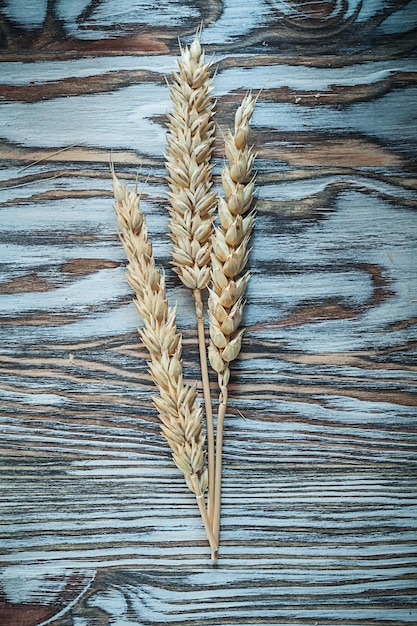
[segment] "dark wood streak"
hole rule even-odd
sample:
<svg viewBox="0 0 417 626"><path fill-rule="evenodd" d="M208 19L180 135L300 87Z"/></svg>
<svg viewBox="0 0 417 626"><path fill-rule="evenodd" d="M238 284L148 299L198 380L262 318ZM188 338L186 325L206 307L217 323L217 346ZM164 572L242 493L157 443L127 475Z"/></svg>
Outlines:
<svg viewBox="0 0 417 626"><path fill-rule="evenodd" d="M152 82L159 82L163 85L163 79L160 75L150 72L143 71L119 72L114 71L105 75L82 78L69 78L41 84L36 83L23 86L16 86L0 85L0 92L4 98L11 101L30 102L44 101L51 98L95 93L110 92L120 89L135 83Z"/></svg>
<svg viewBox="0 0 417 626"><path fill-rule="evenodd" d="M62 265L60 269L62 273L59 281L49 280L45 279L36 272L34 272L12 279L0 284L0 293L5 293L9 294L14 293L50 291L62 285L63 281L62 274L71 277L84 276L105 268L115 268L121 264L105 259L72 259Z"/></svg>
<svg viewBox="0 0 417 626"><path fill-rule="evenodd" d="M49 0L43 16L32 6L34 23L10 17L19 3L0 4L0 61L9 64L0 81L0 93L7 115L0 144L0 626L36 626L47 621L54 626L201 625L399 626L416 622L416 333L415 253L416 209L415 126L411 111L416 83L415 51L417 15L412 2L279 0L137 3L93 0L71 18L70 4ZM257 155L258 214L250 262L252 275L244 321L246 332L240 357L234 362L225 432L221 560L211 565L195 502L172 463L150 398L154 392L144 349L135 330L138 322L124 273L125 259L117 238L109 171L110 153L122 180L144 186L142 201L159 265L169 266L166 227L166 189L162 142L169 100L162 102L167 69L178 53L178 38L188 42L202 20L207 53L216 55L216 119L223 133L231 126L237 104L249 89L259 95L251 132ZM168 295L178 306L179 327L184 331L184 369L189 381L199 378L192 303L170 268L166 269ZM215 185L219 186L224 144L220 133L215 142ZM107 131L96 138L84 113L94 101L96 122ZM68 125L56 126L53 109L67 103ZM138 88L145 102L130 101L131 87ZM210 379L216 403L216 380Z"/></svg>

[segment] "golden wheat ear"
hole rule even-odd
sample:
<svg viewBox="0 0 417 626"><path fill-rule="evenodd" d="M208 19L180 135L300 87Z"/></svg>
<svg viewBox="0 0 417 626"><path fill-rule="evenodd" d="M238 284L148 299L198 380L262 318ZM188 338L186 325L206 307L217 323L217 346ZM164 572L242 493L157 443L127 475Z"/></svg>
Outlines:
<svg viewBox="0 0 417 626"><path fill-rule="evenodd" d="M170 91L173 108L168 117L168 126L166 156L166 166L170 190L169 197L170 226L172 243L172 262L174 269L183 283L192 290L206 288L210 279L210 242L212 231L213 213L216 202L215 195L212 191L211 159L214 139L213 102L210 96L211 86L211 62L205 62L205 56L198 33L190 47L181 47L181 56L178 62L178 73L174 73Z"/></svg>
<svg viewBox="0 0 417 626"><path fill-rule="evenodd" d="M166 158L167 179L170 187L168 209L170 216L169 226L172 243L171 252L173 268L184 285L192 290L196 312L202 383L206 413L208 466L208 506L211 513L214 494L214 435L206 347L202 290L206 288L210 280L211 237L213 232L213 213L216 203L215 195L212 191L212 168L211 161L214 138L214 104L211 97L211 62L206 62L198 31L190 47L180 47L181 56L178 62L178 73L174 73L169 89L173 107L168 119Z"/></svg>
<svg viewBox="0 0 417 626"><path fill-rule="evenodd" d="M213 535L204 500L204 493L207 488L207 470L205 466L204 437L202 423L202 411L197 399L196 386L186 384L183 379L182 348L182 338L176 327L176 310L168 306L164 277L156 267L151 244L148 240L145 218L140 209L140 197L137 192L120 183L111 164L116 216L120 231L120 238L128 258L127 279L135 294L135 303L137 311L144 324L143 328L138 331L150 355L149 368L159 394L153 398L161 423L161 430L171 449L174 462L183 475L189 488L195 494L212 552L217 551L217 544Z"/></svg>
<svg viewBox="0 0 417 626"><path fill-rule="evenodd" d="M220 392L216 440L215 495L213 517L213 531L218 543L220 518L223 425L228 403L228 386L230 375L229 363L237 357L240 351L243 331L240 327L244 304L243 298L250 275L245 269L249 253L248 244L255 220L255 213L253 208L254 192L254 179L252 173L255 155L248 143L251 121L256 101L250 92L244 98L235 115L234 133L229 132L225 139L225 152L227 159L222 171L222 183L224 194L218 201L219 227L215 228L212 240L212 265L211 274L212 280L209 298L210 337L209 354L210 363L217 373Z"/></svg>

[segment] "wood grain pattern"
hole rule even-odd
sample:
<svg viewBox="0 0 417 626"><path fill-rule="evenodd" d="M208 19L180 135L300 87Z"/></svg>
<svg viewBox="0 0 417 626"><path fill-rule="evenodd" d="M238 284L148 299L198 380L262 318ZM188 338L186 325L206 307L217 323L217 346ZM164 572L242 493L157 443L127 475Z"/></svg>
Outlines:
<svg viewBox="0 0 417 626"><path fill-rule="evenodd" d="M0 626L132 626L157 624L218 625L396 625L416 623L416 342L416 88L417 5L414 1L358 0L315 2L296 0L126 2L118 0L19 3L11 0L1 3L0 274L0 446L2 474L0 496ZM138 322L124 273L125 259L117 237L108 164L110 152L122 179L145 181L143 204L159 264L168 266L166 187L163 157L169 97L166 80L175 68L179 39L187 43L203 20L202 41L218 69L214 83L218 124L223 131L231 125L236 105L247 90L261 91L253 120L253 139L257 150L258 214L250 263L253 273L244 320L247 329L241 356L234 364L225 434L221 561L213 568L195 502L169 458L150 399L153 389L136 329ZM191 297L168 268L166 285L184 333L186 375L193 379L199 375ZM215 145L215 179L218 186L223 152L221 134Z"/></svg>

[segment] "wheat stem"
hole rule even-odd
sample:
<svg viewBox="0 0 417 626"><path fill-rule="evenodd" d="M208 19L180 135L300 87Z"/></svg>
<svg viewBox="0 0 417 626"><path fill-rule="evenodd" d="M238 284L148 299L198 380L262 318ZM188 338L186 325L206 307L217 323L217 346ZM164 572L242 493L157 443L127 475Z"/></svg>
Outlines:
<svg viewBox="0 0 417 626"><path fill-rule="evenodd" d="M218 552L218 542L212 528L212 524L207 511L204 500L204 494L202 494L199 484L198 478L196 476L192 479L195 484L194 487L196 496L196 500L199 507L200 513L205 529L206 533L211 549L211 556L212 560L217 560Z"/></svg>
<svg viewBox="0 0 417 626"><path fill-rule="evenodd" d="M213 533L217 543L219 545L221 497L222 479L223 449L223 443L224 421L227 412L228 394L228 387L224 383L225 377L220 373L218 377L218 382L220 390L220 394L217 420L216 443L215 483L214 494L215 492L213 510Z"/></svg>
<svg viewBox="0 0 417 626"><path fill-rule="evenodd" d="M205 406L206 420L207 444L208 483L207 507L211 522L213 518L213 511L215 487L214 488L215 472L215 446L213 416L209 375L207 361L206 341L201 290L195 289L193 293L196 311L198 340L203 393Z"/></svg>

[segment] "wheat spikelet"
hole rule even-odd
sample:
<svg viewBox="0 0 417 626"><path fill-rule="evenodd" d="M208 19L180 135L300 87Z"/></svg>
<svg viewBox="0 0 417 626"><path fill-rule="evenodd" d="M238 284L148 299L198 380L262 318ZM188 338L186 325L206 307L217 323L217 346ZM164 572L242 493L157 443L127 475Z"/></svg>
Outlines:
<svg viewBox="0 0 417 626"><path fill-rule="evenodd" d="M220 397L217 424L214 512L213 517L213 531L218 543L220 513L223 425L228 399L228 384L230 376L229 363L237 357L240 351L243 332L240 328L244 304L243 298L249 278L249 272L244 272L249 253L248 244L255 220L255 213L252 208L254 193L254 181L251 174L255 155L247 143L250 130L249 124L253 113L256 100L249 93L236 111L234 133L229 132L225 140L225 150L228 162L222 169L222 184L225 198L220 197L218 203L220 226L215 228L212 240L212 283L209 292L210 342L208 354L211 365L218 374Z"/></svg>
<svg viewBox="0 0 417 626"><path fill-rule="evenodd" d="M139 330L140 335L150 354L150 371L160 394L152 399L158 411L161 422L161 431L167 440L172 451L173 460L184 476L188 487L195 493L209 540L214 551L215 545L205 507L203 495L207 487L207 472L204 461L204 437L202 429L202 412L197 400L195 385L191 386L183 382L181 336L176 327L176 312L168 306L164 278L156 268L151 245L147 238L147 230L144 217L139 208L140 198L136 192L130 191L126 185L120 185L112 167L113 184L117 222L121 230L120 238L123 244L128 260L128 281L136 295L135 303L139 315L144 323L144 328Z"/></svg>
<svg viewBox="0 0 417 626"><path fill-rule="evenodd" d="M211 84L211 62L207 63L197 34L190 47L181 48L181 57L178 63L179 72L174 74L170 92L173 108L168 118L166 165L170 190L169 197L170 228L171 232L173 267L184 285L194 290L206 288L210 279L210 240L212 232L212 215L215 205L215 195L211 192L212 180L210 162L214 137L213 104L210 96Z"/></svg>

